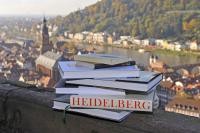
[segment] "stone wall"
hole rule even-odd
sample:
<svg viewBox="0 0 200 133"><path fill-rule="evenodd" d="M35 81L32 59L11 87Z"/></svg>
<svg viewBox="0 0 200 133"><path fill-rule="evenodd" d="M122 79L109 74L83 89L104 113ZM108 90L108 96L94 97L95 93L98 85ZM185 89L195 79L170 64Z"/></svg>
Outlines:
<svg viewBox="0 0 200 133"><path fill-rule="evenodd" d="M46 91L29 86L25 86L8 82L4 82L4 84L0 84L0 133L152 133L156 132L169 133L173 132L177 133L190 132L200 132L200 119L194 118L172 113L168 113L161 110L156 110L153 114L135 113L131 114L126 120L120 123L93 118L79 115L75 114L67 114L66 119L66 123L63 122L64 114L63 112L52 111L52 100L54 97L54 92Z"/></svg>

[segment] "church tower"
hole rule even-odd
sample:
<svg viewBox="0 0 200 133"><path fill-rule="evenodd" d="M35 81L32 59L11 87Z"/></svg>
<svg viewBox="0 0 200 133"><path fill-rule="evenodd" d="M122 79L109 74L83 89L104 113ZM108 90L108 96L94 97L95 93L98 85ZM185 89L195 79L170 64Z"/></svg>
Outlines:
<svg viewBox="0 0 200 133"><path fill-rule="evenodd" d="M52 49L52 47L50 43L49 42L49 34L47 25L47 21L45 17L44 17L43 21L42 36L42 41L41 52L40 50L41 54L43 54L48 51L51 51Z"/></svg>

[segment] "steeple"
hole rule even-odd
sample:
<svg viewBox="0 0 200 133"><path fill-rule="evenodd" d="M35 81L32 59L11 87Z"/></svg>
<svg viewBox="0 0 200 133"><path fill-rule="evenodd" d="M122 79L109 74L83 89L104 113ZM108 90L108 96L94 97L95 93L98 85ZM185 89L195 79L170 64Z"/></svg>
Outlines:
<svg viewBox="0 0 200 133"><path fill-rule="evenodd" d="M49 34L47 25L47 21L45 17L43 19L42 36L42 43L41 50L41 54L43 54L48 51L51 51L52 50L52 46L50 46L49 41Z"/></svg>
<svg viewBox="0 0 200 133"><path fill-rule="evenodd" d="M47 21L45 15L43 19L43 24L46 24Z"/></svg>
<svg viewBox="0 0 200 133"><path fill-rule="evenodd" d="M45 17L43 19L43 30L42 28L43 34L46 34L47 36L48 32L47 21Z"/></svg>

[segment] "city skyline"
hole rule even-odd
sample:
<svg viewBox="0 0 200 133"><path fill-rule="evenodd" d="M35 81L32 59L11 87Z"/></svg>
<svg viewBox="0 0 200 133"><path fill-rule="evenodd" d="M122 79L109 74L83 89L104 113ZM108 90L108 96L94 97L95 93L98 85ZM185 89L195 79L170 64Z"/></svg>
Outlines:
<svg viewBox="0 0 200 133"><path fill-rule="evenodd" d="M99 0L75 0L77 1L67 0L68 1L62 0L57 1L55 0L41 0L43 1L37 0L16 0L12 1L0 0L0 15L6 16L7 15L66 15L70 13L79 9L82 9L89 5L93 4Z"/></svg>

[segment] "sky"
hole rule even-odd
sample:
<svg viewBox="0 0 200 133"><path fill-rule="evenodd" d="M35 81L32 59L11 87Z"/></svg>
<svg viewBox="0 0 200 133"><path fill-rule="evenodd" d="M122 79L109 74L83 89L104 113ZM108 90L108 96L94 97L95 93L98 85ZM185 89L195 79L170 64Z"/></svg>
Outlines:
<svg viewBox="0 0 200 133"><path fill-rule="evenodd" d="M99 0L0 0L0 15L66 15L70 13L79 9L83 9L86 6L93 4Z"/></svg>

